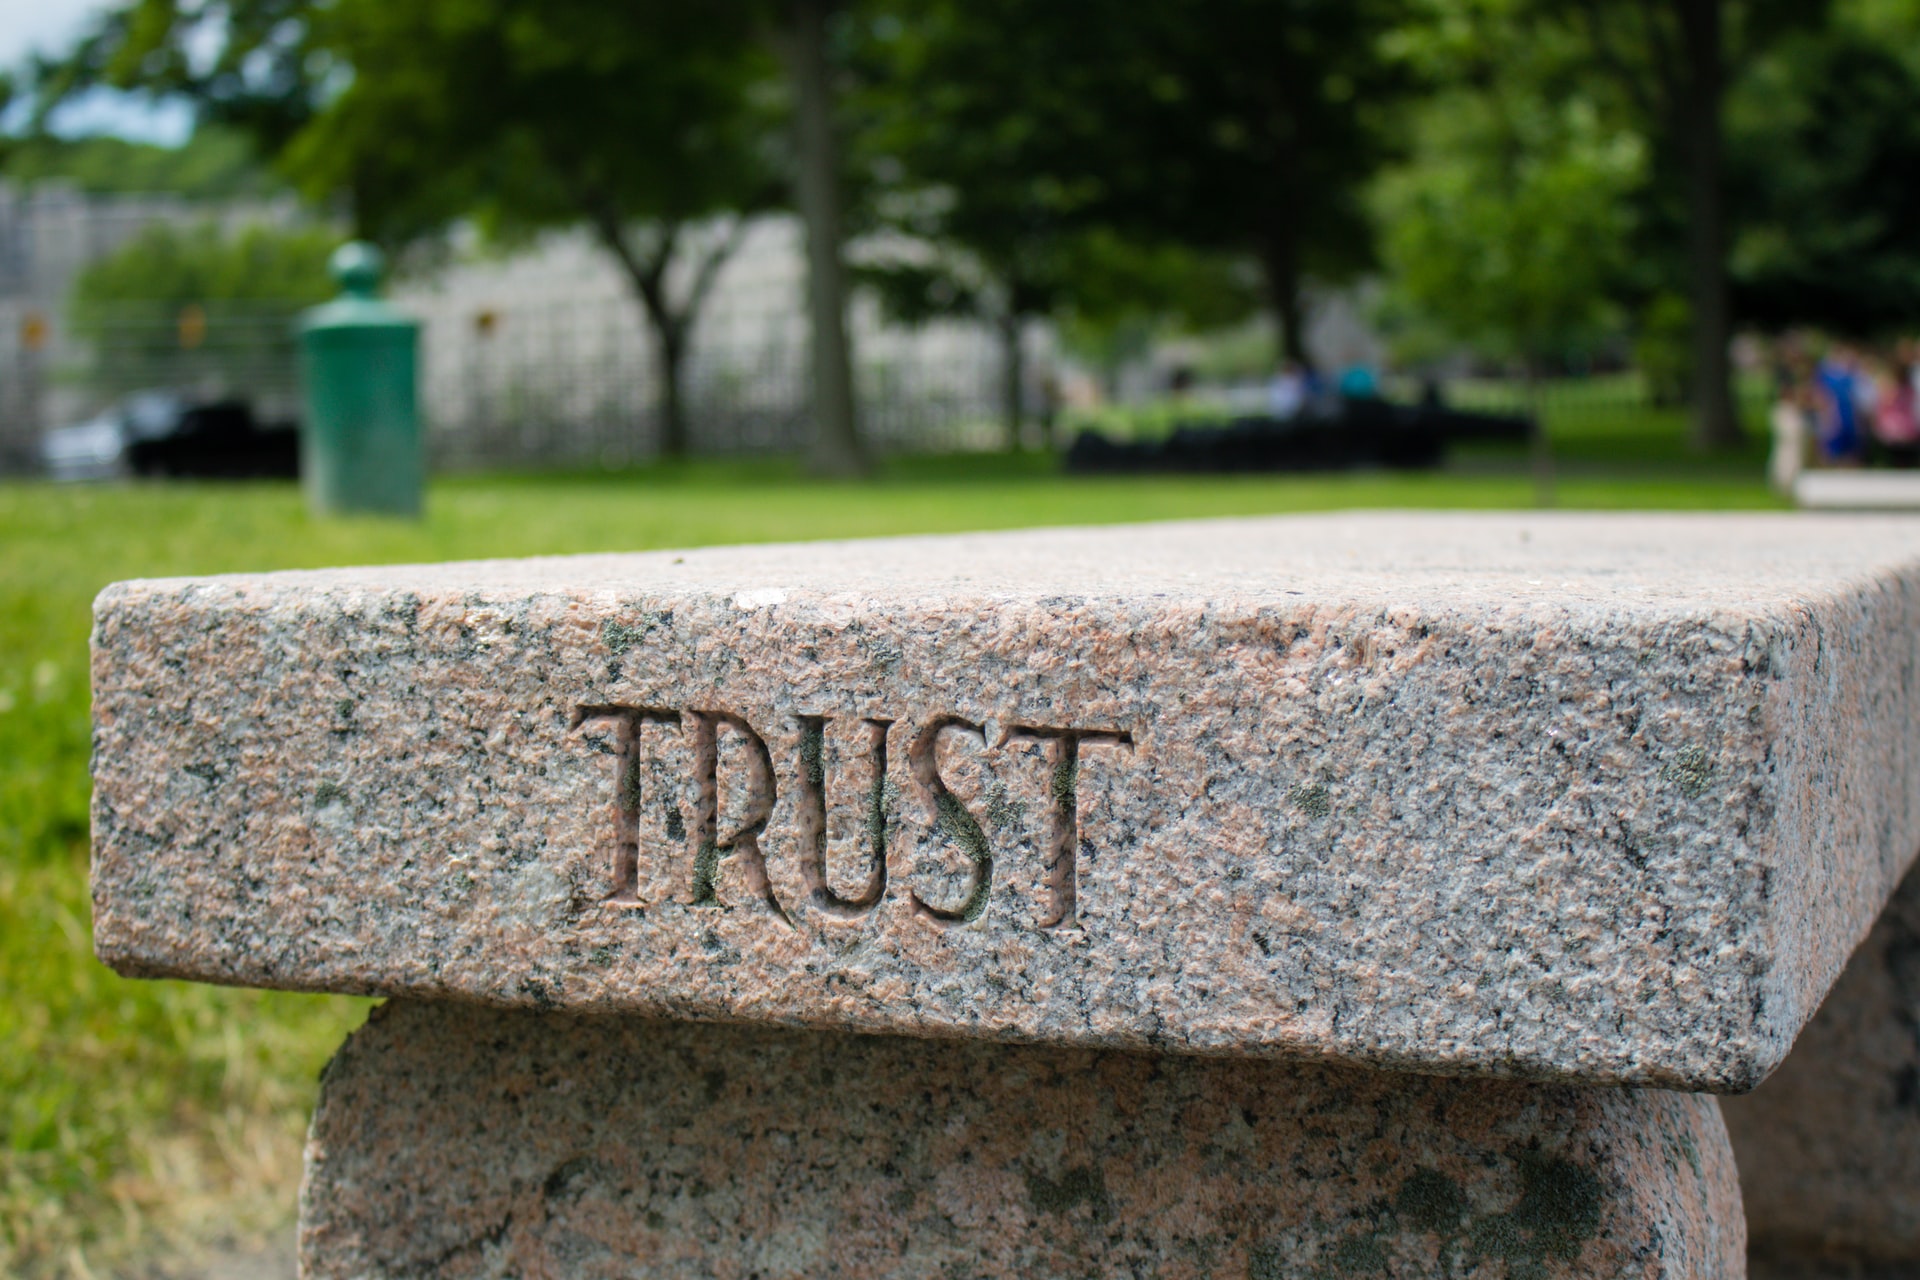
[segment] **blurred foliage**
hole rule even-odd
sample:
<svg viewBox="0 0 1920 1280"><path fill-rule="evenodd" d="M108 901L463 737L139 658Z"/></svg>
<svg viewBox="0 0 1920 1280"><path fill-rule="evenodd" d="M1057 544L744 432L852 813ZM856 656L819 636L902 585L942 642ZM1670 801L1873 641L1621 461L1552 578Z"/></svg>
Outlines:
<svg viewBox="0 0 1920 1280"><path fill-rule="evenodd" d="M151 303L177 308L194 303L252 301L309 306L331 297L335 291L326 265L341 237L330 228L247 225L230 232L213 222L187 227L161 223L149 224L116 251L89 264L77 278L70 304L74 324L84 332L115 306L128 302Z"/></svg>
<svg viewBox="0 0 1920 1280"><path fill-rule="evenodd" d="M99 11L74 47L61 57L37 60L33 75L36 126L43 127L53 110L64 101L101 86L194 102L201 122L229 126L253 141L262 155L277 156L311 118L328 91L352 76L352 69L310 40L314 0L122 0Z"/></svg>
<svg viewBox="0 0 1920 1280"><path fill-rule="evenodd" d="M1174 333L1215 333L1242 325L1257 312L1262 299L1259 273L1243 258L1212 251L1196 251L1173 241L1142 245L1106 228L1094 228L1070 242L1066 251L1076 285L1055 307L1065 345L1111 377L1125 360L1143 353L1147 339Z"/></svg>
<svg viewBox="0 0 1920 1280"><path fill-rule="evenodd" d="M1599 135L1636 138L1642 151L1634 181L1619 173L1588 194L1620 203L1618 216L1597 218L1575 202L1540 207L1541 215L1566 222L1568 239L1593 231L1595 220L1626 228L1631 252L1607 265L1604 298L1631 315L1676 296L1686 298L1689 338L1679 355L1695 403L1691 432L1696 448L1724 448L1739 442L1740 429L1732 402L1727 258L1732 232L1725 186L1723 117L1730 93L1759 60L1798 31L1818 27L1830 13L1830 0L1652 0L1631 4L1591 0L1422 0L1418 19L1405 29L1452 55L1429 59L1428 89L1415 111L1428 117L1462 91L1492 108L1515 95L1542 91L1554 103L1580 102ZM1619 241L1611 234L1602 241L1604 257ZM1519 272L1511 278L1524 289L1529 276ZM1560 175L1571 180L1577 163Z"/></svg>
<svg viewBox="0 0 1920 1280"><path fill-rule="evenodd" d="M340 0L313 13L310 43L355 72L287 148L286 165L315 196L351 191L360 230L383 239L406 239L471 213L509 228L585 222L604 232L644 219L677 226L719 211L762 208L780 196L779 173L771 135L779 123L776 67L755 40L754 11L746 4L608 6L595 0L439 0L398 6L375 0Z"/></svg>
<svg viewBox="0 0 1920 1280"><path fill-rule="evenodd" d="M1807 324L1861 337L1882 334L1920 323L1920 98L1920 40L1891 44L1875 34L1841 27L1791 42L1759 66L1731 124L1733 183L1741 219L1731 262L1741 313L1749 321L1772 329Z"/></svg>
<svg viewBox="0 0 1920 1280"><path fill-rule="evenodd" d="M71 57L41 72L42 112L61 96L99 84L191 98L205 119L241 128L318 202L345 197L358 230L391 245L411 241L465 218L509 238L556 225L587 225L625 271L654 333L663 366L662 406L670 453L686 446L678 376L694 322L721 265L737 246L745 218L781 199L783 104L778 69L765 41L763 6L750 0L611 6L596 0L331 0L134 0L104 13ZM728 212L739 216L734 226L706 235L691 224Z"/></svg>
<svg viewBox="0 0 1920 1280"><path fill-rule="evenodd" d="M200 201L275 195L287 189L259 160L247 136L229 128L208 124L197 129L181 147L168 147L105 136L66 139L43 133L14 140L0 159L0 176L25 184L57 180L71 183L81 191L96 194L129 193L169 193Z"/></svg>
<svg viewBox="0 0 1920 1280"><path fill-rule="evenodd" d="M1610 119L1594 99L1568 90L1563 70L1574 57L1564 36L1554 42L1511 21L1498 3L1456 6L1429 26L1402 29L1395 51L1432 78L1433 90L1409 119L1409 157L1382 174L1373 191L1388 290L1379 318L1407 357L1431 359L1463 345L1486 357L1519 361L1530 368L1597 347L1622 325L1617 298L1636 228L1633 197L1646 179L1646 148L1639 134Z"/></svg>
<svg viewBox="0 0 1920 1280"><path fill-rule="evenodd" d="M465 215L508 235L554 225L585 223L624 270L657 340L666 452L679 455L688 445L679 379L691 332L718 271L739 243L746 217L779 201L783 188L775 145L780 118L776 64L757 39L753 6L729 0L697 7L657 3L628 8L586 0L442 0L396 6L383 0L341 0L314 13L310 40L355 73L287 147L285 165L314 196L349 190L361 229L387 240L413 239ZM718 235L696 231L692 224L722 213L736 216Z"/></svg>
<svg viewBox="0 0 1920 1280"><path fill-rule="evenodd" d="M963 245L1015 296L1026 290L1030 311L1052 310L1077 284L1069 241L1076 232L1103 227L1138 245L1178 244L1197 254L1238 254L1257 264L1292 349L1302 343L1301 303L1306 278L1344 279L1371 262L1371 238L1361 207L1362 186L1388 145L1387 112L1401 83L1378 45L1403 8L1394 0L1182 0L1147 7L1106 0L1064 5L1019 0L902 0L878 8L867 28L875 85L868 158L884 180L911 194L932 190L939 198L912 205L922 233Z"/></svg>
<svg viewBox="0 0 1920 1280"><path fill-rule="evenodd" d="M766 103L745 90L769 68L756 43L759 8L748 0L721 0L698 8L661 3L614 7L592 0L430 0L398 7L373 0L126 0L101 12L72 52L37 67L34 98L41 121L66 97L100 86L190 100L203 123L230 126L214 136L242 136L288 169L318 199L347 193L361 232L400 241L468 214L535 225L643 215L684 222L766 188Z"/></svg>
<svg viewBox="0 0 1920 1280"><path fill-rule="evenodd" d="M0 117L4 117L21 98L17 79L13 73L0 68ZM21 140L0 131L0 171L4 171Z"/></svg>
<svg viewBox="0 0 1920 1280"><path fill-rule="evenodd" d="M1645 381L1650 402L1656 406L1667 407L1686 403L1692 372L1692 356L1689 347L1692 324L1691 309L1685 297L1670 292L1657 295L1642 307L1633 342L1634 363Z"/></svg>
<svg viewBox="0 0 1920 1280"><path fill-rule="evenodd" d="M292 368L298 310L335 294L326 261L341 237L329 228L249 225L228 232L212 222L186 227L153 222L113 253L92 263L77 277L67 308L68 324L86 343L95 367L90 376L93 385L125 392L173 386L188 379L200 395L248 394L266 371Z"/></svg>
<svg viewBox="0 0 1920 1280"><path fill-rule="evenodd" d="M1141 245L1100 226L1061 235L1048 246L1050 286L1042 292L1016 293L967 251L945 240L909 242L912 258L883 252L872 255L856 269L856 279L875 291L889 317L909 325L956 317L986 320L1000 327L1005 341L1017 340L1019 320L1052 317L1064 346L1111 380L1125 362L1145 356L1156 341L1175 333L1217 331L1241 324L1257 313L1260 299L1259 279L1244 260L1228 255L1195 251L1175 243ZM1017 421L1014 406L1003 406L1003 420Z"/></svg>
<svg viewBox="0 0 1920 1280"><path fill-rule="evenodd" d="M1696 368L1700 345L1725 347L1724 334L1701 339L1698 299L1732 284L1733 322L1774 327L1808 323L1853 333L1913 324L1920 315L1916 286L1920 117L1920 4L1912 0L1666 0L1633 5L1543 0L1423 0L1387 41L1389 50L1420 83L1403 119L1410 154L1375 181L1373 208L1385 262L1388 325L1403 356L1430 359L1465 345L1483 355L1519 354L1519 336L1541 356L1571 347L1631 352L1660 404L1702 391Z"/></svg>
<svg viewBox="0 0 1920 1280"><path fill-rule="evenodd" d="M981 316L1013 335L1027 318L1058 319L1077 349L1105 362L1167 330L1238 315L1257 281L1289 349L1299 354L1305 288L1383 272L1399 349L1424 356L1463 342L1484 355L1546 355L1571 346L1647 352L1664 387L1694 383L1686 340L1731 264L1741 316L1770 325L1800 320L1857 330L1902 322L1914 313L1914 160L1920 0L1174 0L1148 7L1111 0L846 0L829 32L857 231L886 230L860 268L896 317ZM207 124L235 128L320 201L345 195L362 227L388 240L412 239L467 217L508 239L545 226L585 222L625 264L666 353L682 352L706 287L737 240L737 220L782 201L794 157L784 131L790 90L772 50L779 0L609 6L598 0L121 0L68 57L40 66L28 88L41 115L61 96L100 83L192 98ZM230 133L205 128L204 154L167 181L201 190L247 181ZM84 156L62 143L65 167L104 182L157 160L124 146ZM1688 182L1717 166L1713 126L1725 106L1728 181ZM21 157L52 142L15 141Z"/></svg>
<svg viewBox="0 0 1920 1280"><path fill-rule="evenodd" d="M1025 320L1057 318L1069 346L1108 371L1169 327L1214 327L1243 321L1258 303L1258 274L1246 268L1244 227L1211 242L1173 234L1166 221L1139 220L1152 169L1171 177L1167 155L1145 155L1143 148L1175 144L1195 93L1212 91L1242 70L1216 56L1210 67L1168 61L1158 17L1138 8L1034 5L1011 1L913 0L858 9L853 31L855 158L873 223L897 233L861 270L895 317L912 320L963 313L995 323L1008 353L1005 418L1014 441L1019 417L1018 343ZM1235 163L1242 182L1212 192L1211 201L1232 200L1245 183L1245 163ZM1329 26L1323 11L1312 4L1294 7ZM1296 191L1295 205L1312 208L1313 196ZM1222 118L1223 133L1240 127Z"/></svg>
<svg viewBox="0 0 1920 1280"><path fill-rule="evenodd" d="M1920 44L1914 40L1915 31L1920 31L1920 0L1834 0L1835 11L1842 27L1876 41L1889 42L1895 47L1904 50L1910 58L1920 58Z"/></svg>

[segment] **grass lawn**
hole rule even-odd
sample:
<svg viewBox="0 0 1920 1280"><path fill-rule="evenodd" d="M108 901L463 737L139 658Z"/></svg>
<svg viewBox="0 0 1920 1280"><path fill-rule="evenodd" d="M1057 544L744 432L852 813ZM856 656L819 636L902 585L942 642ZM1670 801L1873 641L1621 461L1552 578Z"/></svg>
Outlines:
<svg viewBox="0 0 1920 1280"><path fill-rule="evenodd" d="M310 521L291 485L50 487L0 484L0 1047L0 1275L149 1275L137 1268L208 1242L284 1228L291 1211L303 1128L320 1066L364 1010L364 1001L120 980L91 959L87 892L88 608L95 591L117 578L330 565L1362 507L1523 507L1533 504L1533 484L1512 457L1476 459L1450 474L1064 480L1038 459L975 458L902 460L862 485L807 482L790 463L708 464L607 475L457 478L435 484L424 522ZM1556 498L1565 507L1763 507L1773 505L1751 454L1727 464L1663 459L1658 467L1623 471L1618 451L1571 439Z"/></svg>

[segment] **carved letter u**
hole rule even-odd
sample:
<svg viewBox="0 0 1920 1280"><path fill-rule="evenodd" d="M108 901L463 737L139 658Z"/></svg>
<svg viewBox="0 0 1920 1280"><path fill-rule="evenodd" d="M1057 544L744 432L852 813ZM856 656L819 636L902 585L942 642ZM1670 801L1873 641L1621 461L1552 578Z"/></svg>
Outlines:
<svg viewBox="0 0 1920 1280"><path fill-rule="evenodd" d="M799 811L801 866L811 905L824 913L845 918L862 915L874 908L885 894L887 881L886 848L887 806L886 785L888 721L869 719L862 721L866 740L866 768L859 793L864 805L857 828L870 858L867 883L855 897L842 896L831 887L827 874L829 844L827 787L827 716L801 716Z"/></svg>

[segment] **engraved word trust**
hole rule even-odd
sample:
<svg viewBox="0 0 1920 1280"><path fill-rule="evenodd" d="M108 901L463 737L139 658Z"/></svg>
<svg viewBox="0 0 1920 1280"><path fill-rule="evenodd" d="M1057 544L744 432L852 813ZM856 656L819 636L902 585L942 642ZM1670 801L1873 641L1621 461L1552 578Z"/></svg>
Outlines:
<svg viewBox="0 0 1920 1280"><path fill-rule="evenodd" d="M778 761L764 736L740 715L724 710L627 705L581 705L573 725L593 748L611 757L614 765L609 905L639 909L667 896L691 907L720 907L723 871L737 867L747 893L791 926L792 913L770 875L763 846L785 783L792 800L786 817L798 856L799 893L812 909L831 917L856 918L876 910L889 893L888 831L903 802L918 813L931 839L959 856L962 884L944 895L904 888L914 914L945 926L975 920L987 909L994 878L994 849L977 812L951 789L942 772L937 748L950 736L970 740L987 752L1014 749L1044 762L1045 831L1041 846L1044 928L1077 928L1077 867L1083 851L1077 807L1077 782L1086 748L1133 749L1132 734L1123 729L1009 724L990 743L985 726L957 715L936 716L908 732L894 719L796 715L789 758ZM864 883L844 893L828 881L831 816L864 867ZM649 851L686 870L670 890L643 892L642 859ZM889 775L890 751L904 752L901 787ZM830 814L830 789L840 805Z"/></svg>

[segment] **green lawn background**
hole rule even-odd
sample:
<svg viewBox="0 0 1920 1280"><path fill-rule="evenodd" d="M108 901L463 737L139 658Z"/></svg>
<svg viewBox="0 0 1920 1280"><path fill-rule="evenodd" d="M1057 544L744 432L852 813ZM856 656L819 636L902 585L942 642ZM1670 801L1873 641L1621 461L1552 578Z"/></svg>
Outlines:
<svg viewBox="0 0 1920 1280"><path fill-rule="evenodd" d="M292 485L0 485L0 1275L156 1275L154 1259L185 1258L210 1243L284 1229L297 1182L299 1145L320 1066L364 1011L364 1001L118 979L91 958L86 878L89 603L104 584L129 577L902 533L1376 507L1528 507L1536 487L1513 455L1485 454L1441 474L1065 479L1044 459L979 457L897 460L869 483L813 483L791 463L707 464L608 474L457 478L434 484L423 522L309 519ZM1645 414L1585 430L1555 423L1558 504L1575 508L1771 507L1754 450L1732 461L1690 462L1678 448L1679 416Z"/></svg>

